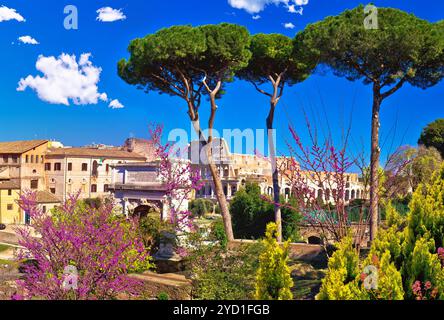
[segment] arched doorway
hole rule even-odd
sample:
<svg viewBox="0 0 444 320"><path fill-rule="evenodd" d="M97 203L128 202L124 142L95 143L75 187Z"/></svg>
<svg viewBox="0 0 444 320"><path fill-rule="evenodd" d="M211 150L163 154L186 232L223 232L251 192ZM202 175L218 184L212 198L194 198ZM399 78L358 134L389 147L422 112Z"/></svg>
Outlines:
<svg viewBox="0 0 444 320"><path fill-rule="evenodd" d="M150 205L148 204L146 205L140 205L134 209L133 213L133 217L143 218L147 216L148 216L148 214L156 212L156 208L154 205Z"/></svg>
<svg viewBox="0 0 444 320"><path fill-rule="evenodd" d="M315 235L308 237L308 244L311 244L318 245L322 244L321 238L317 236L313 236Z"/></svg>

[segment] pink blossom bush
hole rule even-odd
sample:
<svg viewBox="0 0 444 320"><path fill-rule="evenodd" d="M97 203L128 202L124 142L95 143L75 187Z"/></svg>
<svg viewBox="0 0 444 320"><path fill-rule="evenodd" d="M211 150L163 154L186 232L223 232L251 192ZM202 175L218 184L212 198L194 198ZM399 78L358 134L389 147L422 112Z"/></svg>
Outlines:
<svg viewBox="0 0 444 320"><path fill-rule="evenodd" d="M17 257L20 261L30 260L34 263L27 263L23 265L24 277L16 282L24 294L23 299L67 300L81 300L114 299L122 294L139 295L139 283L126 275L140 267L147 268L151 267L150 257L141 240L136 237L137 231L136 221L126 221L115 217L112 213L112 204L106 204L98 208L92 208L80 202L77 196L72 196L61 206L55 210L51 215L40 210L36 203L36 193L28 192L21 196L19 203L22 209L31 215L32 228L27 226L17 228L19 243L24 249L19 251ZM76 271L73 278L66 274L67 269Z"/></svg>
<svg viewBox="0 0 444 320"><path fill-rule="evenodd" d="M166 196L169 206L169 215L168 220L174 227L177 234L186 234L195 231L195 221L190 210L183 210L183 205L187 200L192 198L192 194L202 188L203 184L199 170L192 167L190 162L180 158L181 154L177 154L174 144L168 142L163 144L161 140L163 131L162 125L155 125L151 124L149 128L150 137L154 145L155 155L159 162L159 175L166 188ZM187 248L178 246L177 253L184 257L187 255Z"/></svg>
<svg viewBox="0 0 444 320"><path fill-rule="evenodd" d="M423 283L420 281L415 281L413 285L412 286L412 291L414 296L416 300L435 300L437 297L438 293L438 289L436 288L432 288L432 285L430 281L425 281L427 282Z"/></svg>

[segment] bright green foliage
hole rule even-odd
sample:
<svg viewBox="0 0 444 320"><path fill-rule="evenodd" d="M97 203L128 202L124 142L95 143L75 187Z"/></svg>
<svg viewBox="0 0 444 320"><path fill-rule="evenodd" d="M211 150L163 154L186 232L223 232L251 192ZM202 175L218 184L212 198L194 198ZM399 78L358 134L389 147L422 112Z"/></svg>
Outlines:
<svg viewBox="0 0 444 320"><path fill-rule="evenodd" d="M394 262L399 267L401 263L402 243L402 232L398 232L398 226L395 225L386 230L380 230L380 231L377 237L373 242L368 256L371 257L377 256L375 257L381 258L388 251L390 255L390 262ZM368 264L372 261L367 261Z"/></svg>
<svg viewBox="0 0 444 320"><path fill-rule="evenodd" d="M270 75L274 77L276 74L285 73L285 84L292 85L304 81L311 73L316 64L308 59L301 55L296 55L296 51L291 39L281 34L256 34L251 37L251 42L250 49L252 53L252 57L247 67L241 70L238 74L239 78L252 82L258 85L265 83L270 82Z"/></svg>
<svg viewBox="0 0 444 320"><path fill-rule="evenodd" d="M412 198L410 205L411 213L409 217L409 223L406 232L408 242L407 245L411 247L407 250L411 252L416 241L428 233L435 242L436 248L443 247L444 239L444 163L440 169L435 172L429 184L421 184L415 192Z"/></svg>
<svg viewBox="0 0 444 320"><path fill-rule="evenodd" d="M277 228L275 223L271 223L267 225L266 236L263 242L264 250L259 259L259 268L256 279L256 292L255 296L257 300L289 300L294 299L291 290L293 286L293 281L291 277L291 272L288 266L289 254L289 241L285 242L282 246L278 243L276 238Z"/></svg>
<svg viewBox="0 0 444 320"><path fill-rule="evenodd" d="M401 245L402 239L401 234L398 230L399 225L394 224L388 230L381 230L378 234L377 238L373 241L369 254L362 264L363 269L367 266L375 266L377 269L377 288L372 290L366 289L363 282L365 280L361 279L361 290L362 294L361 298L372 300L404 300L404 292L402 278L401 274L398 270L399 266L401 263Z"/></svg>
<svg viewBox="0 0 444 320"><path fill-rule="evenodd" d="M398 228L399 227L405 222L405 218L396 210L392 204L393 203L389 200L385 206L385 208L386 222L389 227L394 227Z"/></svg>
<svg viewBox="0 0 444 320"><path fill-rule="evenodd" d="M441 263L437 255L431 252L436 251L434 241L432 240L427 240L427 236L416 240L415 246L411 255L403 266L403 273L405 276L405 286L407 290L408 297L412 299L414 298L412 287L415 281L420 281L424 283L430 281L433 288L437 287L439 296L440 299L444 299L444 274L441 267Z"/></svg>
<svg viewBox="0 0 444 320"><path fill-rule="evenodd" d="M364 283L361 284L361 290L362 294L361 299L376 300L404 300L404 293L401 273L397 269L392 261L391 253L387 250L382 254L380 259L374 255L367 259L366 260L365 266L370 265L374 265L377 269L377 288L370 290L365 288Z"/></svg>
<svg viewBox="0 0 444 320"><path fill-rule="evenodd" d="M438 288L438 294L441 299L444 298L444 292L443 271L437 255L437 248L443 247L444 239L444 164L441 168L434 173L429 183L421 184L414 193L410 205L411 212L409 216L408 225L404 231L404 236L405 240L402 245L403 259L402 273L404 280L404 286L409 298L414 298L412 291L412 285L415 281L419 281L423 282L430 281L434 287Z"/></svg>
<svg viewBox="0 0 444 320"><path fill-rule="evenodd" d="M317 300L355 300L360 299L361 294L358 284L356 280L359 274L359 256L353 245L353 240L350 235L342 239L342 240L338 245L337 249L330 258L328 264L328 270L326 276L322 281L322 286L319 293L316 297Z"/></svg>
<svg viewBox="0 0 444 320"><path fill-rule="evenodd" d="M364 27L364 6L361 5L354 9L346 11L337 16L328 17L322 21L310 25L303 31L296 36L296 43L301 43L306 50L311 49L319 58L321 63L330 66L335 74L352 81L362 79L366 85L376 81L381 88L407 82L414 86L425 89L438 83L444 76L443 57L443 41L437 26L429 22L397 9L389 8L378 8L378 28L374 30L369 30Z"/></svg>
<svg viewBox="0 0 444 320"><path fill-rule="evenodd" d="M444 159L444 119L437 119L437 120L427 125L422 132L418 143L427 147L433 147L437 149L440 153ZM444 38L444 31L442 34ZM443 24L444 27L444 23Z"/></svg>
<svg viewBox="0 0 444 320"><path fill-rule="evenodd" d="M437 253L438 249L443 246L444 226L444 164L435 172L429 182L421 184L414 193L410 205L410 213L408 217L407 226L402 230L405 223L390 203L386 204L388 229L380 231L377 238L373 242L368 256L361 264L362 271L367 266L371 265L376 267L378 271L378 289L367 290L364 286L365 275L353 279L357 272L357 255L354 251L351 239L344 240L330 259L328 272L317 299L357 299L386 300L413 299L417 298L413 291L413 284L417 282L424 284L430 282L430 291L436 291L438 299L444 299L444 271ZM423 297L431 294L423 293Z"/></svg>

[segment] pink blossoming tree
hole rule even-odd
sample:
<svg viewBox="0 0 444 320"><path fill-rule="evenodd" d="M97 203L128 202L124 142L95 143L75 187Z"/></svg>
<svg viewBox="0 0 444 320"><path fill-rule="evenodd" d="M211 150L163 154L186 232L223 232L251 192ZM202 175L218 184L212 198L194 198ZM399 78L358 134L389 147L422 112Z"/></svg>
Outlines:
<svg viewBox="0 0 444 320"><path fill-rule="evenodd" d="M194 231L195 227L195 222L190 211L184 208L183 204L192 197L193 192L200 190L203 185L199 170L192 167L191 162L183 159L180 150L177 149L173 143L168 142L164 144L162 142L163 126L155 124L151 124L149 128L150 138L154 145L156 158L159 160L159 174L161 181L166 185L166 197L169 209L169 222L174 225L177 234L182 235ZM187 251L184 246L179 246L178 253L185 256Z"/></svg>
<svg viewBox="0 0 444 320"><path fill-rule="evenodd" d="M36 202L36 193L28 192L21 196L19 203L22 209L30 215L32 223L32 228L27 226L17 228L19 243L24 249L19 251L17 257L20 261L27 260L32 262L23 265L24 277L16 282L24 293L23 299L67 300L66 299L80 300L113 299L122 294L139 295L139 283L126 275L139 268L145 269L151 267L150 256L143 244L136 236L136 221L127 221L117 217L112 212L112 204L105 204L98 208L92 208L78 201L78 196L72 196L51 215L40 210Z"/></svg>

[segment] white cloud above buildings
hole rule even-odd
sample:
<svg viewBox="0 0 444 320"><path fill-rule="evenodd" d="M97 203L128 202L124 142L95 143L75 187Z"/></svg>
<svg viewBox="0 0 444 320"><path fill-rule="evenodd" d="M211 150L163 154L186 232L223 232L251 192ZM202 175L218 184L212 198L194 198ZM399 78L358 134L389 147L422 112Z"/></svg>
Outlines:
<svg viewBox="0 0 444 320"><path fill-rule="evenodd" d="M108 94L99 92L98 85L102 69L93 65L90 60L91 54L89 53L82 54L78 60L75 55L70 55L62 53L59 57L39 55L36 64L36 69L43 74L34 76L29 75L19 81L17 91L24 91L29 88L35 91L40 99L51 104L60 104L68 106L72 103L76 105L81 105L96 104L100 101L108 102ZM116 99L113 105L123 107Z"/></svg>
<svg viewBox="0 0 444 320"><path fill-rule="evenodd" d="M32 37L28 35L24 36L20 36L18 39L21 43L33 45L37 45L40 43L37 40Z"/></svg>
<svg viewBox="0 0 444 320"><path fill-rule="evenodd" d="M251 14L256 14L264 10L266 6L274 4L278 6L283 5L287 8L289 12L302 14L302 10L295 8L297 7L301 7L309 4L309 0L228 0L228 4L234 8L244 10Z"/></svg>
<svg viewBox="0 0 444 320"><path fill-rule="evenodd" d="M287 23L285 23L283 24L286 29L294 29L295 27L295 25L293 23L289 22Z"/></svg>
<svg viewBox="0 0 444 320"><path fill-rule="evenodd" d="M122 11L121 9L114 9L110 7L102 7L96 11L98 14L96 20L103 22L112 22L126 19L126 17Z"/></svg>
<svg viewBox="0 0 444 320"><path fill-rule="evenodd" d="M3 5L1 6L0 7L0 22L8 21L11 20L15 20L19 22L24 22L25 20L23 16L18 13L15 9L9 8Z"/></svg>
<svg viewBox="0 0 444 320"><path fill-rule="evenodd" d="M117 99L112 100L109 104L109 107L113 109L119 109L124 108L124 105Z"/></svg>

